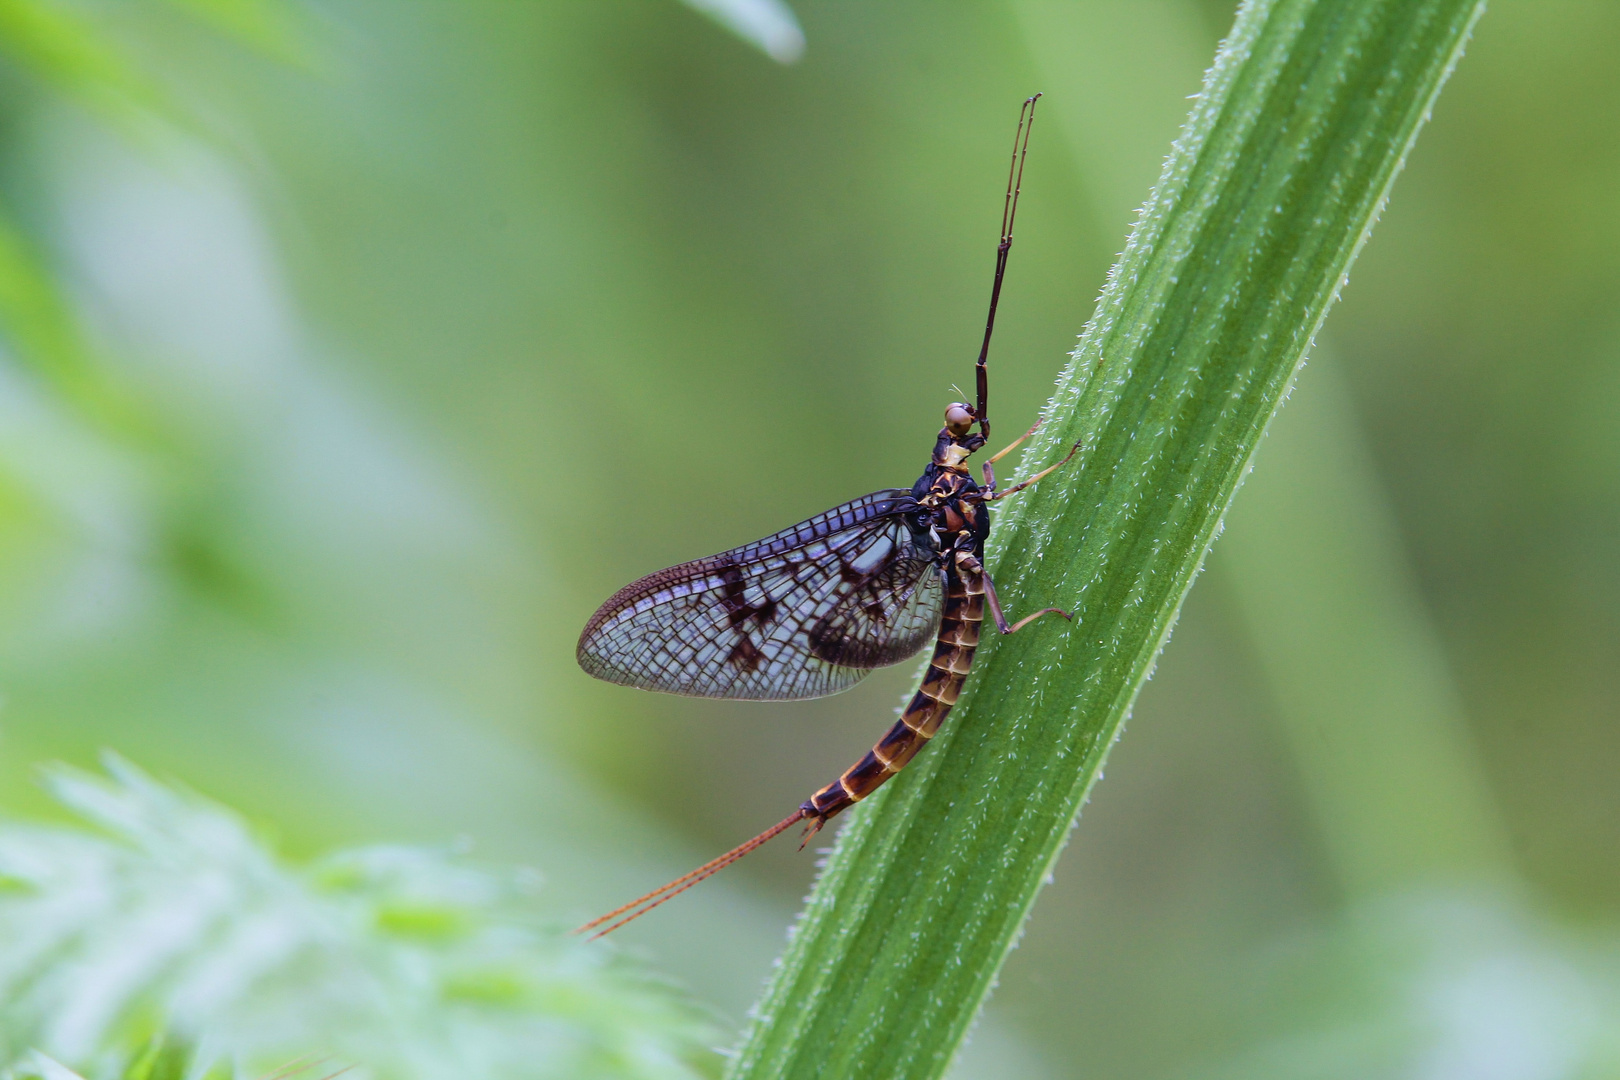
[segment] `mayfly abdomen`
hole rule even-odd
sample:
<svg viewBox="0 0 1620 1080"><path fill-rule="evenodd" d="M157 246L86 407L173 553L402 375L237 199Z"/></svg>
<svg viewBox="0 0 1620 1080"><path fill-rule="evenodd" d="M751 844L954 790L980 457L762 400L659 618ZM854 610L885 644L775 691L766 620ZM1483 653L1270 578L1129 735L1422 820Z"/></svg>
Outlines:
<svg viewBox="0 0 1620 1080"><path fill-rule="evenodd" d="M800 810L815 828L866 796L903 768L931 740L954 705L971 667L983 618L985 589L982 565L970 552L957 551L947 577L946 598L935 650L921 685L897 721L876 745L835 781L825 786L802 805Z"/></svg>

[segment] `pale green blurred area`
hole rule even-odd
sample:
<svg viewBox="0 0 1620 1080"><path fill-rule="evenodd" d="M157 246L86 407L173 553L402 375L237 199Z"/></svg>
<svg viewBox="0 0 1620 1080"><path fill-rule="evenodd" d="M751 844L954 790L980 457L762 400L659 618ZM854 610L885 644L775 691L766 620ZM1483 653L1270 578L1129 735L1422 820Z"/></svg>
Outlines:
<svg viewBox="0 0 1620 1080"><path fill-rule="evenodd" d="M295 855L371 840L472 840L481 856L539 865L548 911L583 919L774 823L861 752L887 724L909 669L823 702L771 706L677 700L592 683L572 661L575 634L600 600L639 574L754 538L866 491L914 480L955 383L969 383L992 262L1006 147L1020 98L1045 90L992 361L994 414L1008 438L1037 414L1232 14L1227 4L1028 2L1005 5L798 3L804 57L784 67L678 4L300 4L281 48L257 48L171 6L76 6L175 107L166 122L57 92L15 61L0 78L0 191L22 248L40 258L86 340L22 331L12 306L0 379L0 749L7 808L46 812L29 776L43 759L90 763L103 745L245 811ZM961 1068L961 1076L1340 1075L1331 1062L1394 1061L1381 1076L1618 1076L1614 929L1620 917L1620 135L1620 7L1503 0L1484 20L1250 479ZM735 1023L765 976L815 862L783 841L620 935Z"/></svg>

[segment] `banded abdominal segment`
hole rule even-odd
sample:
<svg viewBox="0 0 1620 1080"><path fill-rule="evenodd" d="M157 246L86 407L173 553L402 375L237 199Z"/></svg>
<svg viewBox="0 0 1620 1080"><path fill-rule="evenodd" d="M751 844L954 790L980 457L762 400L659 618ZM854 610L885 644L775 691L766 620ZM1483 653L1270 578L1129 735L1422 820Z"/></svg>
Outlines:
<svg viewBox="0 0 1620 1080"><path fill-rule="evenodd" d="M903 768L933 737L956 702L976 652L984 612L985 580L982 564L970 551L956 550L946 570L946 596L934 653L921 686L894 725L859 761L801 805L800 812L814 830L873 791Z"/></svg>

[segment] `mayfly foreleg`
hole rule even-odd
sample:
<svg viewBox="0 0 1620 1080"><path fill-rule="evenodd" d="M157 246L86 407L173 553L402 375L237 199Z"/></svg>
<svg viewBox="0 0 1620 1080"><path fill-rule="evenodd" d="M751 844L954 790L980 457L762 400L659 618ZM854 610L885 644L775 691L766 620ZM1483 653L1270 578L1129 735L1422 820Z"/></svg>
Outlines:
<svg viewBox="0 0 1620 1080"><path fill-rule="evenodd" d="M1000 451L987 459L982 465L981 474L983 478L983 488L988 489L994 489L996 483L993 464L1014 450L1039 429L1043 422L1043 418L1038 418L1034 424L1022 435Z"/></svg>
<svg viewBox="0 0 1620 1080"><path fill-rule="evenodd" d="M1078 442L1071 447L1067 455L1057 463L1004 491L994 492L985 496L985 501L990 502L999 500L1023 490L1029 487L1048 475L1063 467L1078 453L1082 443Z"/></svg>

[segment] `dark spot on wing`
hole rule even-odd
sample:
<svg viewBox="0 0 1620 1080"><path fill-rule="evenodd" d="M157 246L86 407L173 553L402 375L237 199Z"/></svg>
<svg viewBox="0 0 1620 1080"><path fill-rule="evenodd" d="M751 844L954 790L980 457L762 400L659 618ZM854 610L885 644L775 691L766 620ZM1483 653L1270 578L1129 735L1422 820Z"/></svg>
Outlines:
<svg viewBox="0 0 1620 1080"><path fill-rule="evenodd" d="M732 561L721 565L719 569L723 587L721 601L727 611L729 624L734 628L743 625L754 611L745 599L746 589L745 580L740 565Z"/></svg>
<svg viewBox="0 0 1620 1080"><path fill-rule="evenodd" d="M728 662L744 671L750 673L757 669L765 658L765 654L745 635L740 637L737 643L730 652L727 658Z"/></svg>
<svg viewBox="0 0 1620 1080"><path fill-rule="evenodd" d="M728 625L737 630L753 618L762 627L767 626L777 618L778 601L767 594L762 603L756 606L746 602L747 587L741 566L733 561L722 565L719 570L722 581L722 604L726 610Z"/></svg>
<svg viewBox="0 0 1620 1080"><path fill-rule="evenodd" d="M741 566L737 562L729 560L717 567L722 581L722 601L728 608L744 604L745 582Z"/></svg>
<svg viewBox="0 0 1620 1080"><path fill-rule="evenodd" d="M838 663L844 656L848 636L845 627L840 624L825 621L810 628L807 639L812 655L830 663Z"/></svg>

